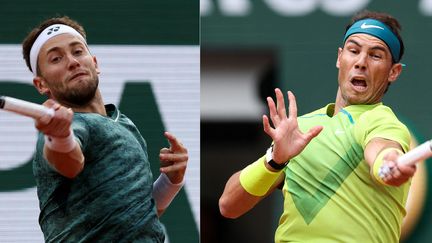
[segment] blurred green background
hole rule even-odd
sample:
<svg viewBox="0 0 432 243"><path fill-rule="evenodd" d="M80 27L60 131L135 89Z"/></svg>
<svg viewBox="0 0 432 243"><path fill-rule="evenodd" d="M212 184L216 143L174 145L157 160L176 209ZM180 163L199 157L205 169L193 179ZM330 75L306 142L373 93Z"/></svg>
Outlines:
<svg viewBox="0 0 432 243"><path fill-rule="evenodd" d="M335 66L338 48L342 43L345 27L353 14L364 9L387 12L396 17L402 25L402 35L406 49L402 62L407 65L399 79L391 87L384 100L409 127L418 142L422 142L432 137L432 109L430 105L432 85L430 71L432 63L429 57L432 53L432 1L366 0L262 0L237 0L231 1L201 0L201 154L202 158L201 181L204 189L201 194L202 242L271 242L282 210L282 195L273 195L241 218L233 220L225 219L219 215L217 201L229 177L264 153L270 142L262 130L261 115L266 113L264 97L270 95L274 87L281 87L284 91L291 90L295 93L300 115L335 101L337 87L337 70ZM431 186L427 185L425 193L426 199L418 204L418 209L425 205L414 230L405 242L429 242L432 237L432 205ZM423 180L430 178L431 167L427 165L427 172Z"/></svg>

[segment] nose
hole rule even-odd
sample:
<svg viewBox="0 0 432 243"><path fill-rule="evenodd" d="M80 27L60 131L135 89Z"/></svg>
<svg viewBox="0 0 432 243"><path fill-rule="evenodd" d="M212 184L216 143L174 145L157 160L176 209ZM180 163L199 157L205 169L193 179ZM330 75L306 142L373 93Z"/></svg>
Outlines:
<svg viewBox="0 0 432 243"><path fill-rule="evenodd" d="M367 63L367 54L366 54L360 53L362 54L357 55L357 59L355 63L355 68L358 69L366 69Z"/></svg>
<svg viewBox="0 0 432 243"><path fill-rule="evenodd" d="M76 69L75 68L80 66L80 64L77 58L74 56L70 54L68 56L68 62L69 66L68 64L69 69L74 70L72 69Z"/></svg>

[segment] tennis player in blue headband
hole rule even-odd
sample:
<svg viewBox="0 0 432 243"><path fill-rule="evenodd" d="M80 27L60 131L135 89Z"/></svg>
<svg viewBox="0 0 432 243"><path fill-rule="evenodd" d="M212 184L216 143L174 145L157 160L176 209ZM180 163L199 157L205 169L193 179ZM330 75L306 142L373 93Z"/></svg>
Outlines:
<svg viewBox="0 0 432 243"><path fill-rule="evenodd" d="M344 39L344 44L347 39L350 36L357 33L362 33L371 35L376 37L380 39L385 42L388 48L389 48L392 55L392 60L396 63L400 61L401 57L401 48L403 47L401 37L397 34L392 31L389 26L378 20L369 18L367 19L363 19L359 20L353 24L349 28L345 34Z"/></svg>
<svg viewBox="0 0 432 243"><path fill-rule="evenodd" d="M392 60L396 63L400 61L400 54L401 46L400 41L398 37L387 25L380 21L372 18L363 19L356 22L349 28L344 37L344 43L348 37L354 34L358 33L362 33L371 35L380 39L388 46L392 55Z"/></svg>
<svg viewBox="0 0 432 243"><path fill-rule="evenodd" d="M258 159L230 177L219 201L220 213L229 218L237 218L250 210L265 197L281 187L284 198L284 207L275 236L275 242L399 242L401 231L402 220L406 212L404 208L411 179L416 170L415 166L400 165L396 163L398 157L410 148L410 135L406 126L400 122L390 108L381 102L390 84L397 80L402 70L401 60L404 48L399 32L400 26L397 20L388 14L366 11L355 15L345 31L343 46L339 48L336 66L338 70L338 88L335 101L305 115L297 117L297 107L294 94L288 90L289 110L285 110L285 100L281 90L276 88L276 102L271 97L267 98L270 116L263 115L263 130L273 140L266 151L264 147ZM379 168L384 164L392 167L391 175L382 178L379 173Z"/></svg>

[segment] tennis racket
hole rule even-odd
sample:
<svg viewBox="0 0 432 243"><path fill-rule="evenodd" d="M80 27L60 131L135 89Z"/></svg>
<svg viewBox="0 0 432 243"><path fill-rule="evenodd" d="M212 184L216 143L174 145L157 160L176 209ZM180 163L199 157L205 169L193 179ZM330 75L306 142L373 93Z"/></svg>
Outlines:
<svg viewBox="0 0 432 243"><path fill-rule="evenodd" d="M45 106L38 104L10 97L4 96L0 96L0 109L9 111L35 119L37 119L46 124L49 123L54 115L54 109L45 107Z"/></svg>

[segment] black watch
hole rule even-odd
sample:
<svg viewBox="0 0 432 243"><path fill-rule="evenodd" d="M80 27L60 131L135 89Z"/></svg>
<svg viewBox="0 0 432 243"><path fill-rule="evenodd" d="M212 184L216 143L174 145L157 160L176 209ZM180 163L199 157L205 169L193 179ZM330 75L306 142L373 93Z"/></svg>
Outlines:
<svg viewBox="0 0 432 243"><path fill-rule="evenodd" d="M284 163L280 164L276 163L273 159L273 145L267 149L266 156L266 160L269 165L274 169L279 171L285 168L289 162L289 160Z"/></svg>

